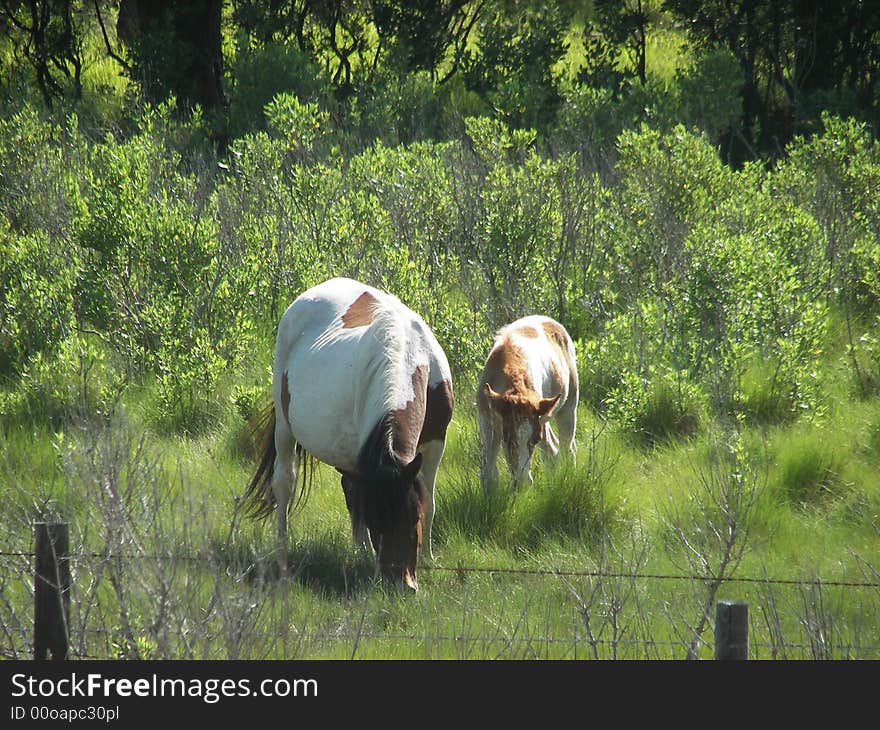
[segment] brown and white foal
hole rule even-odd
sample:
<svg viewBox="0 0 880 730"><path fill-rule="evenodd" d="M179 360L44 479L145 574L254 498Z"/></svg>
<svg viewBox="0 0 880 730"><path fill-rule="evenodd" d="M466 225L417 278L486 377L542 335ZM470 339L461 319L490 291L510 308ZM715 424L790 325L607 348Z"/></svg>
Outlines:
<svg viewBox="0 0 880 730"><path fill-rule="evenodd" d="M538 443L552 456L558 456L560 441L574 456L577 405L579 396L575 349L570 336L562 325L547 316L533 315L519 319L498 331L482 372L477 389L477 403L481 442L481 482L484 490L493 491L499 482L496 460L499 449L502 444L515 489L524 482L532 483L530 466L534 448ZM550 425L551 416L555 419L559 432L559 440Z"/></svg>

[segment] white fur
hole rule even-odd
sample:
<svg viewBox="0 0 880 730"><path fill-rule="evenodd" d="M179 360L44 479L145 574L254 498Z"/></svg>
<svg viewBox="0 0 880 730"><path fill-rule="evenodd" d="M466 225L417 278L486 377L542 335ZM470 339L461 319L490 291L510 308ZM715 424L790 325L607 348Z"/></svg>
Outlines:
<svg viewBox="0 0 880 730"><path fill-rule="evenodd" d="M541 419L542 429L538 443L552 458L557 456L560 443L550 424L550 417L554 417L563 444L571 455L575 454L576 415L579 396L579 389L574 346L570 336L557 321L542 315L531 315L512 322L497 332L487 362L487 366L492 353L508 341L522 351L525 358L525 367L536 397L544 399L561 394L550 415ZM497 484L498 476L496 461L502 442L502 420L482 394L485 384L491 381L493 374L485 366L478 385L477 401L481 441L481 481L484 489L491 492ZM531 483L531 449L527 446L533 431L526 423L517 428L516 441L512 453L505 452L510 474L515 486L523 482ZM565 336L565 352L561 353L543 329L546 322L558 325ZM530 327L537 332L538 337L528 337L519 333L525 327ZM554 369L559 375L562 383L558 385L552 377Z"/></svg>
<svg viewBox="0 0 880 730"><path fill-rule="evenodd" d="M319 460L345 471L355 471L359 449L380 418L388 411L404 407L413 397L412 374L418 366L428 366L428 386L452 379L445 353L423 320L396 297L349 278L333 278L306 291L289 306L279 322L273 369L273 396L276 412L276 460L273 487L277 500L279 536L286 537L286 507L295 489L296 477L292 449L297 443ZM377 300L371 325L345 328L341 317L366 290ZM424 452L421 472L429 494L430 516L433 516L433 489L443 443ZM283 374L288 379L290 424L285 420L281 396ZM430 518L427 514L424 534L430 554ZM353 525L354 533L363 532L362 526Z"/></svg>

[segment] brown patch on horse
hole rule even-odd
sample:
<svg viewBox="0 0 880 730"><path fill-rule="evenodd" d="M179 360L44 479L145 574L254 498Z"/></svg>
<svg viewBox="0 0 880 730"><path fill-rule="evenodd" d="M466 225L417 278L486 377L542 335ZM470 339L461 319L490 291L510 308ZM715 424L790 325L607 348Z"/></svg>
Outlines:
<svg viewBox="0 0 880 730"><path fill-rule="evenodd" d="M568 349L568 336L564 328L556 322L544 321L542 326L548 338L559 350L563 357L567 357Z"/></svg>
<svg viewBox="0 0 880 730"><path fill-rule="evenodd" d="M353 302L342 316L343 328L352 328L368 325L372 323L374 315L374 309L378 301L369 291L365 291Z"/></svg>
<svg viewBox="0 0 880 730"><path fill-rule="evenodd" d="M392 411L393 426L392 437L393 448L395 452L405 463L409 463L415 456L426 415L426 400L428 369L427 365L419 365L412 374L413 397L403 408Z"/></svg>
<svg viewBox="0 0 880 730"><path fill-rule="evenodd" d="M488 357L484 368L482 382L489 384L497 393L525 396L536 393L529 375L526 357L522 350L511 342L507 337L503 342L494 347Z"/></svg>
<svg viewBox="0 0 880 730"><path fill-rule="evenodd" d="M288 381L288 375L286 371L282 374L281 385L281 403L284 416L289 428L290 427L289 406L291 398Z"/></svg>
<svg viewBox="0 0 880 730"><path fill-rule="evenodd" d="M534 327L526 325L520 327L515 330L516 333L524 337L531 338L538 338L539 333Z"/></svg>
<svg viewBox="0 0 880 730"><path fill-rule="evenodd" d="M498 393L486 382L483 388L484 396L491 407L501 416L502 420L509 423L533 417L537 413L542 402L540 396L533 392L522 394L512 392Z"/></svg>
<svg viewBox="0 0 880 730"><path fill-rule="evenodd" d="M451 382L444 380L428 388L424 421L419 439L419 444L435 440L445 439L447 428L451 420L454 406L454 399Z"/></svg>

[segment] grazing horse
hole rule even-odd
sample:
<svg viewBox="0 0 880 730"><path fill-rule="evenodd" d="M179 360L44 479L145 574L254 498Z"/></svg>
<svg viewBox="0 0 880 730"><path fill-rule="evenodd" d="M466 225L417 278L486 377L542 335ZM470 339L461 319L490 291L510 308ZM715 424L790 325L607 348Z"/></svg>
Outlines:
<svg viewBox="0 0 880 730"><path fill-rule="evenodd" d="M273 368L273 399L262 457L245 495L253 516L264 517L275 511L279 539L287 552L287 512L295 494L299 469L305 453L338 469L356 545L369 552L371 543L383 576L399 586L417 590L416 565L423 538L431 556L431 526L435 508L434 487L453 407L452 378L446 355L423 319L391 295L351 279L333 278L301 294L288 308L279 322Z"/></svg>
<svg viewBox="0 0 880 730"><path fill-rule="evenodd" d="M550 425L551 416L555 417L563 443L573 455L575 448L576 414L579 395L576 357L573 342L563 326L548 316L534 315L519 319L498 331L480 377L477 392L477 403L481 442L481 480L484 490L493 491L497 485L498 475L496 460L499 448L503 442L506 460L515 488L525 481L532 483L530 467L534 446L539 444L554 457L558 454L559 442Z"/></svg>

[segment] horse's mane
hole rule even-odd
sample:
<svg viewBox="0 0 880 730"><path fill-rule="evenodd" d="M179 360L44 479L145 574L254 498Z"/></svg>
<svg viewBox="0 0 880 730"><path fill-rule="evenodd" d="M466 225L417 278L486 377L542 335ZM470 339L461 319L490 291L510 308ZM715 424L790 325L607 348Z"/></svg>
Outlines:
<svg viewBox="0 0 880 730"><path fill-rule="evenodd" d="M399 523L400 513L407 505L410 498L422 498L424 490L421 478L417 477L413 483L407 482L404 476L405 463L396 455L392 447L393 416L388 411L375 425L362 445L357 458L357 484L352 502L352 517L355 522L361 521L375 528L392 527Z"/></svg>
<svg viewBox="0 0 880 730"><path fill-rule="evenodd" d="M408 311L398 299L390 296L390 301L382 302L375 306L373 324L375 335L381 343L381 351L377 355L379 367L384 369L389 385L385 393L381 412L386 413L394 408L395 395L408 386L411 369L407 364L406 351L410 333L406 330L410 320L404 313ZM390 422L387 426L390 439Z"/></svg>

